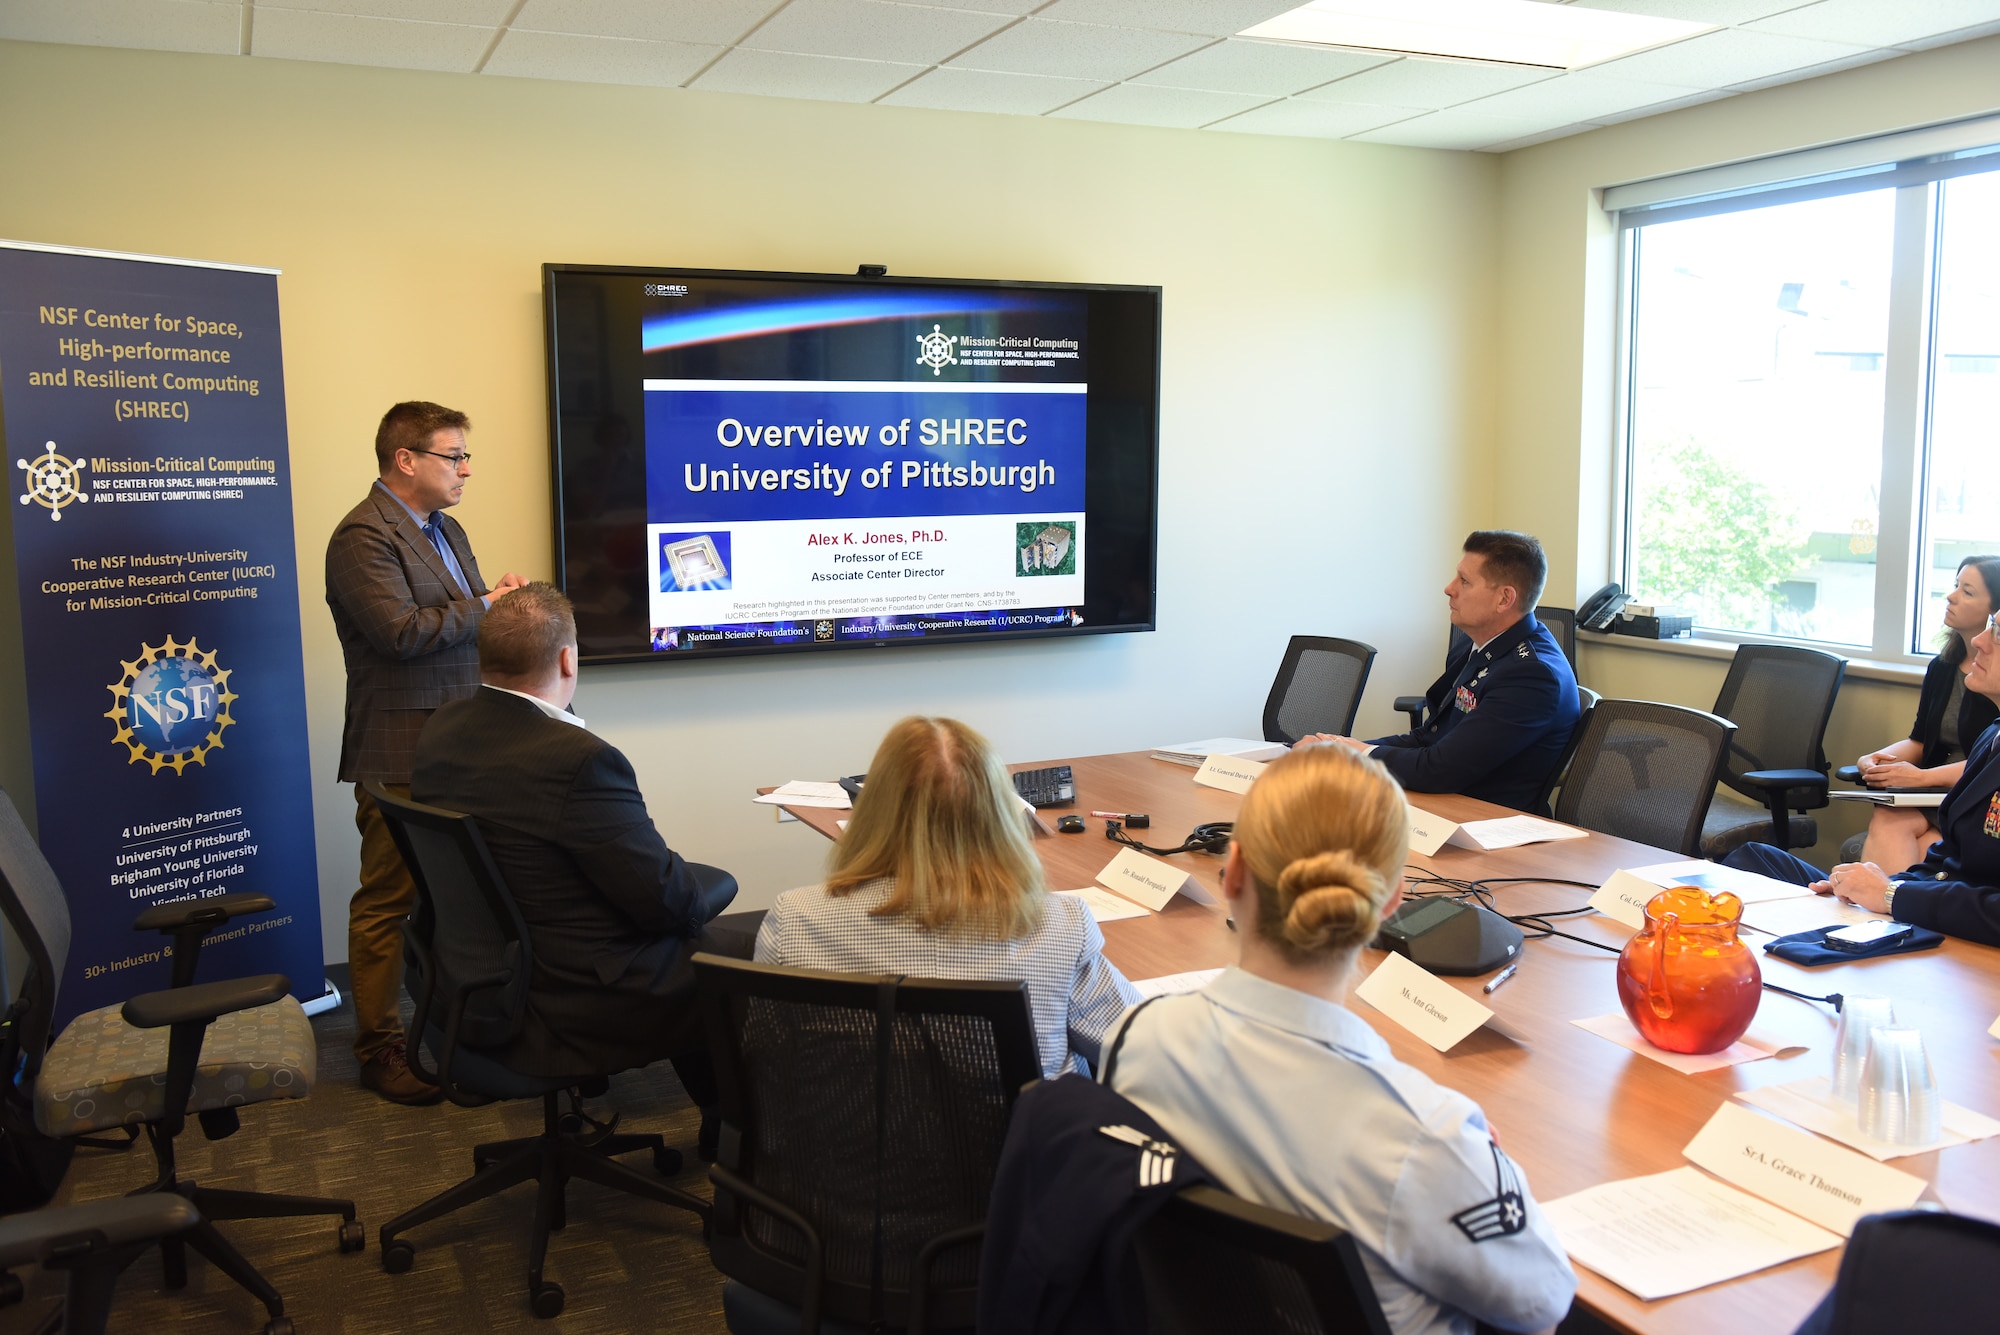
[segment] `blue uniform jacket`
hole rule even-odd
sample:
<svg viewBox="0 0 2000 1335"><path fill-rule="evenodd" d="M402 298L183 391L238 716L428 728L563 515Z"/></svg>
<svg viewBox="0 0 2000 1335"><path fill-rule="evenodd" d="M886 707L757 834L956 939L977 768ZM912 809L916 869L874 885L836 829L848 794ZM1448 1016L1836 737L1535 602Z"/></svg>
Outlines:
<svg viewBox="0 0 2000 1335"><path fill-rule="evenodd" d="M1947 794L1936 813L1940 837L1929 849L1923 862L1892 877L1898 887L1893 901L1894 919L1988 945L2000 945L2000 723L1982 733L1968 757L1962 776Z"/></svg>
<svg viewBox="0 0 2000 1335"><path fill-rule="evenodd" d="M1493 639L1483 650L1473 650L1468 642L1449 658L1445 671L1428 691L1424 726L1417 731L1374 740L1374 755L1408 791L1461 794L1525 811L1535 807L1543 786L1561 758L1581 711L1573 670L1548 628L1531 613Z"/></svg>

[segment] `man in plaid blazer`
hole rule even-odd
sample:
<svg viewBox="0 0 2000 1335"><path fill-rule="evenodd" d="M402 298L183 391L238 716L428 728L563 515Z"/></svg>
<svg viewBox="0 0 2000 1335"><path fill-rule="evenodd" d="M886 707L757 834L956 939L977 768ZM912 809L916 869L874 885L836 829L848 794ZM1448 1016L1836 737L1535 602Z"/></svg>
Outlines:
<svg viewBox="0 0 2000 1335"><path fill-rule="evenodd" d="M354 784L362 843L360 885L350 903L349 953L361 1084L394 1102L434 1103L442 1093L410 1070L398 1007L402 950L400 926L414 904L416 890L377 808L360 784L373 778L407 794L417 735L435 708L479 689L476 630L488 606L526 582L512 572L486 587L463 528L444 512L459 502L470 473L466 414L421 401L395 404L382 419L375 444L380 476L365 499L340 522L329 544L326 561L327 598L347 669L346 711L338 778Z"/></svg>

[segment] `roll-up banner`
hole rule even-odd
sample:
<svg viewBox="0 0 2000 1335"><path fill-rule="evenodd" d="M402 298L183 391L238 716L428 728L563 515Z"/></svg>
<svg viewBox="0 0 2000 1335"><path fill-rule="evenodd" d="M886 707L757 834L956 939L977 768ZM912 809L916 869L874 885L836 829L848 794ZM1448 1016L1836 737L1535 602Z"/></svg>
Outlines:
<svg viewBox="0 0 2000 1335"><path fill-rule="evenodd" d="M207 938L198 980L282 972L309 1010L333 1003L323 972L276 271L0 242L0 416L12 494L6 506L17 574L39 841L69 900L73 930L59 992L58 1022L169 983L171 940L133 929L136 916L154 905L248 891L270 896L276 910L235 918Z"/></svg>

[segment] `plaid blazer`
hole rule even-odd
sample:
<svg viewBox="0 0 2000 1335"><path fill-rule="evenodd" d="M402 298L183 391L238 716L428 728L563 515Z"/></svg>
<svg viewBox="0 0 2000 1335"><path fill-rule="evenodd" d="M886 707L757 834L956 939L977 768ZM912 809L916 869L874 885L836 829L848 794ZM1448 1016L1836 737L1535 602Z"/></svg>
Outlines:
<svg viewBox="0 0 2000 1335"><path fill-rule="evenodd" d="M436 549L401 504L380 486L371 486L368 496L341 521L329 542L326 559L326 596L344 656L347 675L346 709L338 776L343 781L409 782L416 739L431 713L446 702L474 694L480 682L475 639L487 591L463 528L446 513L438 519L475 596L464 597Z"/></svg>

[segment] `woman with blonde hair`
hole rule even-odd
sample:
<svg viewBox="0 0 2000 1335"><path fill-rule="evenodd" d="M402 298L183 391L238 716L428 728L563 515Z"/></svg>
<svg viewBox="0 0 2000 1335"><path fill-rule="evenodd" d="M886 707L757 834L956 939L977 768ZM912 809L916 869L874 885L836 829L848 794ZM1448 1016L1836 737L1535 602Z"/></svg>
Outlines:
<svg viewBox="0 0 2000 1335"><path fill-rule="evenodd" d="M1103 954L1103 934L1079 897L1047 894L1019 799L1004 768L983 736L957 720L912 717L895 724L878 748L846 829L835 844L826 883L781 894L760 928L754 957L759 961L808 968L966 980L1024 980L1027 984L1042 1068L1050 1077L1096 1061L1105 1032L1138 994Z"/></svg>
<svg viewBox="0 0 2000 1335"><path fill-rule="evenodd" d="M1478 1105L1396 1059L1371 1026L1342 1004L1356 974L1358 953L1398 902L1407 844L1407 813L1400 787L1378 763L1345 747L1311 747L1273 761L1243 800L1223 874L1224 893L1241 930L1240 962L1198 993L1160 998L1131 1012L1110 1040L1102 1079L1150 1114L1230 1191L1280 1210L1337 1224L1353 1235L1392 1331L1470 1334L1477 1322L1512 1331L1540 1330L1563 1318L1575 1291L1575 1274L1517 1167L1500 1151Z"/></svg>

